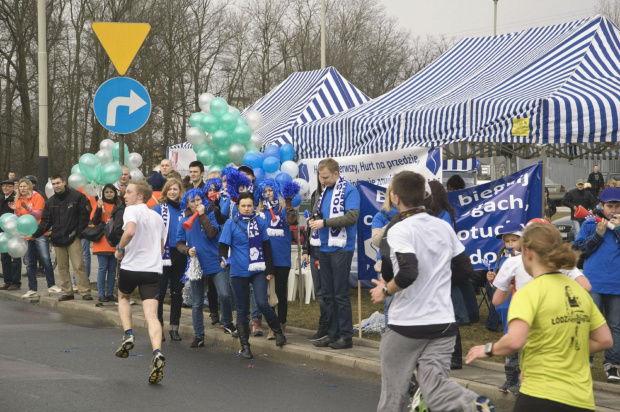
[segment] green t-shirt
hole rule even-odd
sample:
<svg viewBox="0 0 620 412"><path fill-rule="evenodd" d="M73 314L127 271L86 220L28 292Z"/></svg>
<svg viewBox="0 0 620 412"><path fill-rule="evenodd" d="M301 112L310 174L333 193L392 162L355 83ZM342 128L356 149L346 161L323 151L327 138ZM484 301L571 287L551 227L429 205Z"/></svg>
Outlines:
<svg viewBox="0 0 620 412"><path fill-rule="evenodd" d="M530 327L526 343L520 354L520 362L524 377L521 387L521 392L529 396L546 399L573 406L592 410L595 408L591 372L589 366L589 333L605 324L605 320L587 292L577 283L561 273L541 275L516 292L509 307L508 322L514 319L520 319L526 322Z"/></svg>

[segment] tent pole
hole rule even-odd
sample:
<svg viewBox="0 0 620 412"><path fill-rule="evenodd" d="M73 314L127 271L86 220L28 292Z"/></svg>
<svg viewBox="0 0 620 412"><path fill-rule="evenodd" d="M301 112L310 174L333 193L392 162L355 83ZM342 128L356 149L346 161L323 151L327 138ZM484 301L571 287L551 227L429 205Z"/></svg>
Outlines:
<svg viewBox="0 0 620 412"><path fill-rule="evenodd" d="M541 149L542 165L541 177L542 195L542 205L541 212L542 216L545 216L545 205L546 201L545 190L545 179L546 171L547 155L546 146L542 145Z"/></svg>
<svg viewBox="0 0 620 412"><path fill-rule="evenodd" d="M358 334L359 338L362 338L361 321L362 321L361 308L361 282L358 277Z"/></svg>

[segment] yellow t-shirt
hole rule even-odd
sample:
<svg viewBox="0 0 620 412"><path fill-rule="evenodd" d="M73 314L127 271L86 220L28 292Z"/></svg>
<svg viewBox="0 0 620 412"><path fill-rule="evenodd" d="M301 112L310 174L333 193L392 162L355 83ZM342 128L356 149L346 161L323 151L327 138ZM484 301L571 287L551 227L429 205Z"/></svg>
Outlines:
<svg viewBox="0 0 620 412"><path fill-rule="evenodd" d="M589 366L589 333L605 324L605 320L587 292L575 281L560 273L552 273L538 277L514 294L508 313L508 322L514 319L521 319L531 326L526 343L520 354L521 368L524 376L520 392L528 395L591 410L595 409L591 372Z"/></svg>

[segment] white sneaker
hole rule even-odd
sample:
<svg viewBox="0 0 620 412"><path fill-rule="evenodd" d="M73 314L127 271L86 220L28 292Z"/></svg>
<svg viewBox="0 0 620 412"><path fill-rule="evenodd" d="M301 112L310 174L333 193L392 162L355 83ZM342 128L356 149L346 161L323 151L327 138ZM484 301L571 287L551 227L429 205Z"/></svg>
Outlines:
<svg viewBox="0 0 620 412"><path fill-rule="evenodd" d="M25 298L30 298L37 297L38 295L36 291L29 290L29 291L20 297Z"/></svg>
<svg viewBox="0 0 620 412"><path fill-rule="evenodd" d="M78 287L79 286L75 285L73 287L73 292L78 292Z"/></svg>
<svg viewBox="0 0 620 412"><path fill-rule="evenodd" d="M48 289L49 294L50 293L62 293L62 291L60 287L56 285L53 286Z"/></svg>

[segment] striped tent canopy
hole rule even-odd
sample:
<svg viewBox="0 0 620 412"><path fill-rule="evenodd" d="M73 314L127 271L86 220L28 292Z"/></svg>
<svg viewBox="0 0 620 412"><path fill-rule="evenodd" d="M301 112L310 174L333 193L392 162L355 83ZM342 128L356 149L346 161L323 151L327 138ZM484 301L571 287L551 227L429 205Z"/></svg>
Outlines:
<svg viewBox="0 0 620 412"><path fill-rule="evenodd" d="M469 159L462 160L452 159L447 159L443 160L442 168L443 172L474 172L480 165L480 161L474 157Z"/></svg>
<svg viewBox="0 0 620 412"><path fill-rule="evenodd" d="M557 25L530 29L497 36L463 39L426 68L389 93L350 110L294 128L292 134L300 158L358 155L397 150L413 146L440 146L457 142L480 143L484 146L502 144L548 145L555 155L573 156L587 153L588 144L612 143L618 140L618 111L620 107L620 33L617 27L603 16Z"/></svg>
<svg viewBox="0 0 620 412"><path fill-rule="evenodd" d="M333 115L355 107L369 100L367 96L341 76L335 68L331 67L325 69L293 73L284 81L245 110L244 112L255 110L261 113L263 117L263 125L255 132L263 138L263 145L275 144L279 146L286 143L292 144L290 131L293 126L303 124Z"/></svg>

